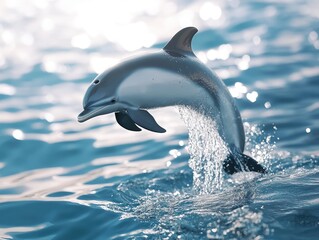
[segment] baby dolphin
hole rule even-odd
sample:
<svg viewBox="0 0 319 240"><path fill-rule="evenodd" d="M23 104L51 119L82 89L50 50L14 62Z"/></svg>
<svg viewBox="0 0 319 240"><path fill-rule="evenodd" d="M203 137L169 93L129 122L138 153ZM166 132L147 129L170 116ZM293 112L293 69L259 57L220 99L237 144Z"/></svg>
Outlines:
<svg viewBox="0 0 319 240"><path fill-rule="evenodd" d="M215 121L220 135L229 148L229 154L223 165L224 170L230 174L242 171L252 171L266 173L265 169L252 158L244 154L245 138L242 120L231 95L224 83L211 69L198 60L191 48L191 40L198 30L193 27L188 27L179 31L166 45L161 51L144 54L124 61L98 75L90 85L83 99L83 105L84 111L79 114L78 121L82 122L99 115L114 113L118 124L128 130L139 131L143 128L155 132L164 133L165 129L160 126L146 109L170 106L186 106L210 117Z"/></svg>

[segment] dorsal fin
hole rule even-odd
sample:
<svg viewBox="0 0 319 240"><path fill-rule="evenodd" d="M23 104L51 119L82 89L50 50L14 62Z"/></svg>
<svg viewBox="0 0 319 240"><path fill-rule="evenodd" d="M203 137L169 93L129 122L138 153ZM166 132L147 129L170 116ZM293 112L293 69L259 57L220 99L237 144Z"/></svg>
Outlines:
<svg viewBox="0 0 319 240"><path fill-rule="evenodd" d="M173 52L178 53L184 55L188 55L195 56L192 50L191 44L193 36L195 35L198 30L194 27L186 27L175 34L173 37L166 45L163 49L164 50L168 52Z"/></svg>

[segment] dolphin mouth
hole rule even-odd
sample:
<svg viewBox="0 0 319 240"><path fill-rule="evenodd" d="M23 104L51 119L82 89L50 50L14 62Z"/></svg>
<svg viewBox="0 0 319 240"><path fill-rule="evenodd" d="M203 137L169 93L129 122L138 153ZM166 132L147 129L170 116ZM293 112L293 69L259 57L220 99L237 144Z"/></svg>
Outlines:
<svg viewBox="0 0 319 240"><path fill-rule="evenodd" d="M85 109L79 114L77 118L79 123L84 122L90 119L91 118L93 118L95 113L99 112L103 107L99 107L95 108L91 108Z"/></svg>
<svg viewBox="0 0 319 240"><path fill-rule="evenodd" d="M77 118L78 122L82 123L94 117L101 115L107 114L118 111L118 107L117 104L113 104L111 105L103 106L86 108L79 114Z"/></svg>

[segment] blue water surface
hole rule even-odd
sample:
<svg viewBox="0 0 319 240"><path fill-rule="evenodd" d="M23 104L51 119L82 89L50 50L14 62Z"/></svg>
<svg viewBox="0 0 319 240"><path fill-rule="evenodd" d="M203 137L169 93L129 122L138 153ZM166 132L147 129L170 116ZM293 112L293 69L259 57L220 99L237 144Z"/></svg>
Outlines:
<svg viewBox="0 0 319 240"><path fill-rule="evenodd" d="M304 239L319 239L319 63L319 2L314 0L185 1L99 1L95 0L67 1L8 1L0 2L0 235L0 239ZM231 177L224 175L224 186L205 195L193 188L193 173L188 164L187 142L188 138L187 129L174 108L157 109L152 112L159 123L168 130L166 134L160 134L144 131L140 133L128 132L116 124L113 116L102 116L81 124L75 119L82 109L82 99L87 87L96 74L113 65L129 54L151 47L160 49L181 27L195 25L200 31L194 38L193 47L197 56L224 80L235 100L244 120L247 140L246 152L268 167L269 174L252 178L249 173Z"/></svg>

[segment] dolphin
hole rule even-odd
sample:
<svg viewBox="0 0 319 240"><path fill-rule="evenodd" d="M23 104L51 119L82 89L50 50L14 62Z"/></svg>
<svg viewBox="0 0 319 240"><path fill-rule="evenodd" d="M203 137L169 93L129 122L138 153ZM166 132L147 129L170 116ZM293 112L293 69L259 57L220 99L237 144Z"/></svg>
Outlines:
<svg viewBox="0 0 319 240"><path fill-rule="evenodd" d="M187 106L196 111L200 111L213 119L217 124L218 132L229 148L229 156L224 160L223 169L230 174L242 171L253 171L261 173L267 172L257 161L243 153L245 144L245 135L241 116L228 89L221 79L209 68L198 59L194 53L191 46L192 39L198 30L194 27L188 27L177 32L161 51L151 52L128 59L98 75L89 86L83 100L83 111L78 116L78 121L83 122L97 116L111 113L115 113L116 120L120 126L131 131L139 131L143 128L154 132L163 133L167 131L158 124L154 118L147 110L155 108L170 106Z"/></svg>

